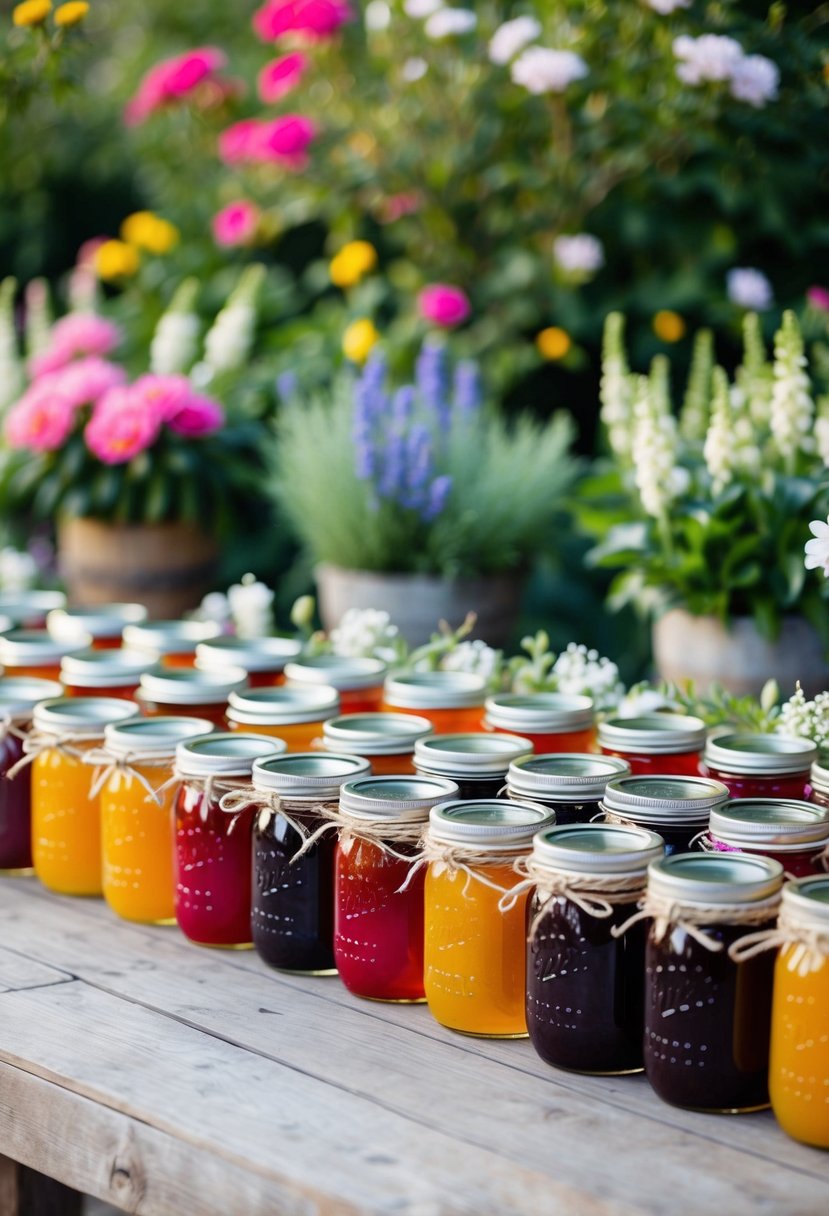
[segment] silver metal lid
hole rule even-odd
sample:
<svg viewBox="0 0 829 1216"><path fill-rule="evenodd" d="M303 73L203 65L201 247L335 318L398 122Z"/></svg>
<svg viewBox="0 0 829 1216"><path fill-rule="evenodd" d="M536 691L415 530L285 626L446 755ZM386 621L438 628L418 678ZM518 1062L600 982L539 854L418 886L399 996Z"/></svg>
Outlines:
<svg viewBox="0 0 829 1216"><path fill-rule="evenodd" d="M252 639L245 639L234 636L221 636L207 641L198 643L196 647L196 666L201 670L217 670L232 666L240 666L250 673L267 672L282 673L286 663L295 658L301 651L301 644L294 639L270 636Z"/></svg>
<svg viewBox="0 0 829 1216"><path fill-rule="evenodd" d="M564 825L544 830L535 836L533 844L533 858L536 863L554 872L603 875L644 875L650 863L664 855L664 843L659 834L640 828L598 823L579 825Z"/></svg>
<svg viewBox="0 0 829 1216"><path fill-rule="evenodd" d="M336 799L344 783L370 774L370 763L360 756L309 752L305 753L292 753L256 761L252 769L253 789L269 792L274 792L283 797L298 801L307 800L312 802Z"/></svg>
<svg viewBox="0 0 829 1216"><path fill-rule="evenodd" d="M807 844L823 845L829 840L829 810L804 801L789 800L735 799L711 811L709 830L714 839L736 846L775 846L774 851L796 850Z"/></svg>
<svg viewBox="0 0 829 1216"><path fill-rule="evenodd" d="M509 734L462 733L458 734L435 735L417 740L414 749L415 763L418 771L440 775L479 777L505 775L511 762L532 752L532 743L527 739Z"/></svg>
<svg viewBox="0 0 829 1216"><path fill-rule="evenodd" d="M283 686L274 688L260 688L230 693L228 719L238 723L254 725L258 722L270 725L287 725L319 721L327 717L336 715L339 709L339 695L336 689L329 686L303 687L294 686Z"/></svg>
<svg viewBox="0 0 829 1216"><path fill-rule="evenodd" d="M160 716L153 718L139 718L122 723L109 723L104 730L104 742L107 749L117 755L145 754L160 758L169 755L171 761L180 742L213 733L214 727L209 721L194 717Z"/></svg>
<svg viewBox="0 0 829 1216"><path fill-rule="evenodd" d="M205 671L192 668L178 668L156 669L141 675L138 695L141 700L164 705L205 705L226 703L231 693L244 689L247 683L247 673L241 667L226 667L220 671Z"/></svg>
<svg viewBox="0 0 829 1216"><path fill-rule="evenodd" d="M467 844L479 849L528 851L535 833L554 824L556 815L550 809L533 803L486 799L471 801L447 801L434 806L429 813L429 838L443 842Z"/></svg>
<svg viewBox="0 0 829 1216"><path fill-rule="evenodd" d="M144 622L148 614L145 606L137 603L108 603L89 607L57 608L50 611L46 619L46 627L51 636L59 641L74 644L83 644L83 639L91 634L94 638L120 638L125 624Z"/></svg>
<svg viewBox="0 0 829 1216"><path fill-rule="evenodd" d="M92 738L103 737L106 725L137 717L139 710L133 702L118 698L96 697L84 697L68 698L62 697L42 702L35 706L33 713L33 728L52 734L62 733L88 736Z"/></svg>
<svg viewBox="0 0 829 1216"><path fill-rule="evenodd" d="M219 636L221 632L221 625L214 621L184 620L169 620L127 624L124 628L122 634L125 646L148 650L158 655L163 655L194 652L198 643Z"/></svg>
<svg viewBox="0 0 829 1216"><path fill-rule="evenodd" d="M729 791L723 783L711 779L679 776L628 776L615 778L608 782L602 802L603 809L641 824L706 825L712 809L723 804L729 797Z"/></svg>
<svg viewBox="0 0 829 1216"><path fill-rule="evenodd" d="M286 750L286 743L278 738L246 733L217 732L202 738L181 742L177 745L175 756L177 773L183 777L229 776L248 777L251 773L253 764L258 759L280 754Z"/></svg>
<svg viewBox="0 0 829 1216"><path fill-rule="evenodd" d="M735 853L682 853L669 856L653 862L648 866L648 889L658 896L679 902L708 906L721 904L750 903L771 897L781 888L783 880L783 867L778 861L758 855Z"/></svg>
<svg viewBox="0 0 829 1216"><path fill-rule="evenodd" d="M507 777L508 794L512 795L568 803L599 801L611 779L630 774L630 764L621 758L583 753L548 753L521 758L510 764Z"/></svg>
<svg viewBox="0 0 829 1216"><path fill-rule="evenodd" d="M340 790L340 810L359 818L398 820L427 821L429 810L436 804L455 798L459 792L457 784L449 780L435 777L388 776L369 776L346 782Z"/></svg>
<svg viewBox="0 0 829 1216"><path fill-rule="evenodd" d="M369 657L346 657L327 654L301 657L285 666L285 676L289 684L309 685L326 685L342 691L379 687L383 684L388 667L382 660Z"/></svg>
<svg viewBox="0 0 829 1216"><path fill-rule="evenodd" d="M782 906L790 920L796 920L797 924L823 932L829 930L829 873L792 880L784 885L782 893Z"/></svg>
<svg viewBox="0 0 829 1216"><path fill-rule="evenodd" d="M121 687L134 684L137 688L140 676L154 665L154 658L148 652L112 648L114 649L86 650L64 657L61 662L60 671L63 682L74 687Z"/></svg>
<svg viewBox="0 0 829 1216"><path fill-rule="evenodd" d="M48 699L60 699L63 695L63 689L58 682L34 677L10 677L0 679L0 719L5 718L17 719L21 717L30 718L34 707L39 703Z"/></svg>
<svg viewBox="0 0 829 1216"><path fill-rule="evenodd" d="M696 717L665 713L656 713L631 719L618 718L600 722L598 726L598 740L600 745L609 749L644 754L677 754L702 751L706 737L706 724Z"/></svg>
<svg viewBox="0 0 829 1216"><path fill-rule="evenodd" d="M326 749L343 752L353 752L360 755L404 755L412 753L417 740L433 733L433 725L428 719L409 714L379 713L348 714L329 719L323 723L323 741Z"/></svg>
<svg viewBox="0 0 829 1216"><path fill-rule="evenodd" d="M808 772L818 757L818 748L808 739L777 734L753 734L721 733L709 739L705 747L704 758L705 763L719 772L770 775Z"/></svg>
<svg viewBox="0 0 829 1216"><path fill-rule="evenodd" d="M488 697L485 703L486 712L485 725L519 733L523 730L531 733L560 731L566 733L591 729L594 721L594 703L589 697L551 692L539 692L528 694L504 694Z"/></svg>
<svg viewBox="0 0 829 1216"><path fill-rule="evenodd" d="M387 677L385 683L385 699L388 705L414 709L444 709L476 707L484 704L486 684L484 677L471 673L455 671L434 671L430 672L410 672Z"/></svg>
<svg viewBox="0 0 829 1216"><path fill-rule="evenodd" d="M54 609L64 607L66 603L66 595L59 591L29 590L27 591L8 591L0 593L0 614L18 624L37 619L45 620L48 613Z"/></svg>
<svg viewBox="0 0 829 1216"><path fill-rule="evenodd" d="M827 756L822 752L819 757L811 766L810 779L810 783L814 790L824 795L829 796L829 766L827 766Z"/></svg>
<svg viewBox="0 0 829 1216"><path fill-rule="evenodd" d="M0 666L49 666L59 662L68 654L89 648L93 639L88 633L84 635L79 634L72 643L57 640L44 630L12 629L0 635Z"/></svg>

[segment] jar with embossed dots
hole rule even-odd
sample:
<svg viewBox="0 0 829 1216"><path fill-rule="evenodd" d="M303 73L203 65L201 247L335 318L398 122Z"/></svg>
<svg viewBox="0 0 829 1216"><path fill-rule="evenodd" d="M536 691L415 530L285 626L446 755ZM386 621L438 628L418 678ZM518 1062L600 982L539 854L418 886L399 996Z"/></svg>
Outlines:
<svg viewBox="0 0 829 1216"><path fill-rule="evenodd" d="M669 713L655 713L632 719L617 718L600 722L598 728L598 742L602 753L625 759L629 764L634 775L698 775L700 758L706 739L706 725L700 718Z"/></svg>
<svg viewBox="0 0 829 1216"><path fill-rule="evenodd" d="M272 636L249 639L232 636L220 636L197 644L195 665L200 670L218 672L230 667L241 667L247 672L249 685L253 688L274 686L284 683L284 671L286 664L296 659L301 650L301 644L294 639Z"/></svg>

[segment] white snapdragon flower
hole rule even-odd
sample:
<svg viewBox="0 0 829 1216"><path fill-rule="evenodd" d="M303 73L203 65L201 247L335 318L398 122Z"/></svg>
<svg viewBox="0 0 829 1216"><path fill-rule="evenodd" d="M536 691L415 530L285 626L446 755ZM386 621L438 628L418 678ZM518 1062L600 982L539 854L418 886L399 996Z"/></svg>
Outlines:
<svg viewBox="0 0 829 1216"><path fill-rule="evenodd" d="M495 64L504 65L510 62L526 46L540 35L542 27L536 18L529 16L519 16L500 25L495 31L489 43L489 59Z"/></svg>
<svg viewBox="0 0 829 1216"><path fill-rule="evenodd" d="M413 83L419 80L425 75L428 70L428 64L426 60L420 57L410 57L402 63L401 73L404 81L408 83Z"/></svg>
<svg viewBox="0 0 829 1216"><path fill-rule="evenodd" d="M210 592L203 598L198 609L194 614L198 619L213 621L221 625L227 624L231 619L231 612L228 598L223 592Z"/></svg>
<svg viewBox="0 0 829 1216"><path fill-rule="evenodd" d="M738 267L728 271L726 278L726 287L729 300L737 306L755 311L765 311L773 304L773 291L768 278L756 268Z"/></svg>
<svg viewBox="0 0 829 1216"><path fill-rule="evenodd" d="M399 629L392 623L388 611L352 608L347 610L336 627L329 633L333 652L337 655L345 657L376 657L390 660L396 656L399 643Z"/></svg>
<svg viewBox="0 0 829 1216"><path fill-rule="evenodd" d="M825 577L829 578L829 521L814 520L810 522L809 527L813 537L805 543L805 557L804 562L806 569L822 569Z"/></svg>
<svg viewBox="0 0 829 1216"><path fill-rule="evenodd" d="M38 572L37 562L30 553L8 546L0 550L0 588L5 592L21 592L29 589L36 583Z"/></svg>
<svg viewBox="0 0 829 1216"><path fill-rule="evenodd" d="M185 372L192 366L197 352L200 324L197 316L191 313L167 311L160 319L150 344L150 371L156 374L163 375Z"/></svg>
<svg viewBox="0 0 829 1216"><path fill-rule="evenodd" d="M736 451L733 431L735 418L732 410L727 379L722 368L716 367L713 372L713 396L710 420L703 447L703 454L707 468L712 478L714 494L722 492L731 480L736 463Z"/></svg>
<svg viewBox="0 0 829 1216"><path fill-rule="evenodd" d="M443 0L405 0L403 7L406 15L414 19L425 19L443 7Z"/></svg>
<svg viewBox="0 0 829 1216"><path fill-rule="evenodd" d="M605 259L602 242L594 236L586 233L571 235L563 235L556 238L553 243L553 255L558 266L566 273L596 273L604 264Z"/></svg>
<svg viewBox="0 0 829 1216"><path fill-rule="evenodd" d="M692 0L645 0L645 4L660 15L669 15L677 9L690 7Z"/></svg>
<svg viewBox="0 0 829 1216"><path fill-rule="evenodd" d="M501 661L501 652L490 647L480 639L461 642L442 659L441 666L443 670L461 671L480 675L490 682L496 675Z"/></svg>
<svg viewBox="0 0 829 1216"><path fill-rule="evenodd" d="M799 685L797 690L782 707L780 716L775 727L776 732L786 735L807 738L823 749L829 742L829 692L821 692L812 701L807 701L802 689Z"/></svg>
<svg viewBox="0 0 829 1216"><path fill-rule="evenodd" d="M757 108L762 108L768 101L777 100L779 85L780 73L776 63L766 57L759 55L745 56L735 65L730 77L730 93L737 100L743 101Z"/></svg>
<svg viewBox="0 0 829 1216"><path fill-rule="evenodd" d="M530 47L522 52L512 65L511 74L513 82L524 87L532 94L561 93L572 83L586 76L589 69L583 58L574 52L540 47Z"/></svg>
<svg viewBox="0 0 829 1216"><path fill-rule="evenodd" d="M477 27L477 15L468 9L440 8L427 18L424 27L426 35L433 40L438 40L451 36L467 34Z"/></svg>
<svg viewBox="0 0 829 1216"><path fill-rule="evenodd" d="M810 441L814 412L814 404L810 392L811 385L806 369L807 362L800 330L793 312L786 311L780 330L776 333L773 370L774 376L770 416L770 426L775 445L782 458L791 465L800 451L812 446Z"/></svg>
<svg viewBox="0 0 829 1216"><path fill-rule="evenodd" d="M570 643L558 657L551 671L556 690L564 694L589 696L593 701L596 709L605 710L616 707L625 691L620 679L617 665L607 658L599 655L595 649L589 649L583 644Z"/></svg>
<svg viewBox="0 0 829 1216"><path fill-rule="evenodd" d="M615 455L626 461L629 457L632 437L632 399L631 380L624 342L624 317L618 313L612 313L606 318L603 337L600 388L601 420L606 430L611 448Z"/></svg>
<svg viewBox="0 0 829 1216"><path fill-rule="evenodd" d="M204 363L215 373L236 369L245 363L252 349L256 318L256 309L246 304L230 304L220 312L205 339Z"/></svg>
<svg viewBox="0 0 829 1216"><path fill-rule="evenodd" d="M241 638L256 638L268 635L273 628L273 608L274 592L252 575L248 574L244 576L241 582L230 587L227 596L237 635Z"/></svg>
<svg viewBox="0 0 829 1216"><path fill-rule="evenodd" d="M722 35L708 34L695 38L684 34L673 41L674 56L679 60L676 70L678 78L687 84L698 85L707 82L717 82L730 81L733 73L744 56L742 48L735 39Z"/></svg>
<svg viewBox="0 0 829 1216"><path fill-rule="evenodd" d="M644 511L655 518L662 516L670 500L681 491L681 484L676 477L677 425L672 414L654 408L648 377L637 377L637 392L633 407L633 440L631 451L634 464L634 478Z"/></svg>

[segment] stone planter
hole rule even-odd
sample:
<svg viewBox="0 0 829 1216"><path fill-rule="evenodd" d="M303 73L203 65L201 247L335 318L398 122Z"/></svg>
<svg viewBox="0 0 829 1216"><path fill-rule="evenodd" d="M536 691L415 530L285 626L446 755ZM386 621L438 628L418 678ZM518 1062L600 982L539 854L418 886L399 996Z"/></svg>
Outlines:
<svg viewBox="0 0 829 1216"><path fill-rule="evenodd" d="M453 629L461 624L469 611L477 612L477 621L472 636L481 638L494 647L503 647L509 643L516 628L524 582L523 574L517 573L470 579L448 580L436 576L386 573L347 569L323 562L315 570L319 597L319 609L325 630L335 627L349 608L372 608L386 611L411 647L426 643L444 619Z"/></svg>
<svg viewBox="0 0 829 1216"><path fill-rule="evenodd" d="M739 618L726 627L717 617L695 616L677 607L654 622L652 636L655 667L659 677L683 685L692 680L701 693L714 682L739 695L758 695L768 678L776 679L784 696L788 698L799 680L808 698L829 687L829 662L817 633L805 619L793 616L785 618L778 638L772 643L760 636L751 618Z"/></svg>

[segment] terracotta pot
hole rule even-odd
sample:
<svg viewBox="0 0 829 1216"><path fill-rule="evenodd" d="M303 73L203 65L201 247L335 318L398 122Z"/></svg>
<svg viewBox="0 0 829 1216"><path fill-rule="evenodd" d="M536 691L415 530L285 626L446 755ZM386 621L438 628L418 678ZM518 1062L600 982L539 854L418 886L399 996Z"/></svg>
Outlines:
<svg viewBox="0 0 829 1216"><path fill-rule="evenodd" d="M654 622L652 637L655 664L659 677L682 685L692 680L701 693L714 682L738 695L758 695L767 680L776 679L784 696L790 695L799 679L808 698L829 687L829 664L826 653L817 633L805 619L794 616L784 618L778 638L772 643L760 636L752 618L738 618L727 628L717 617L695 616L677 607Z"/></svg>
<svg viewBox="0 0 829 1216"><path fill-rule="evenodd" d="M58 565L66 584L70 603L85 605L110 602L137 602L145 605L152 619L176 619L184 612L197 606L215 579L219 548L214 540L192 525L181 523L164 523L148 525L115 524L91 518L67 518L58 523Z"/></svg>
<svg viewBox="0 0 829 1216"><path fill-rule="evenodd" d="M349 608L372 608L386 611L410 647L426 643L444 619L454 628L461 624L469 611L477 612L477 621L472 636L482 638L492 646L503 647L510 641L517 624L524 579L522 573L511 573L480 578L449 580L437 576L387 573L347 569L323 562L315 570L319 597L319 609L325 630L335 627Z"/></svg>

